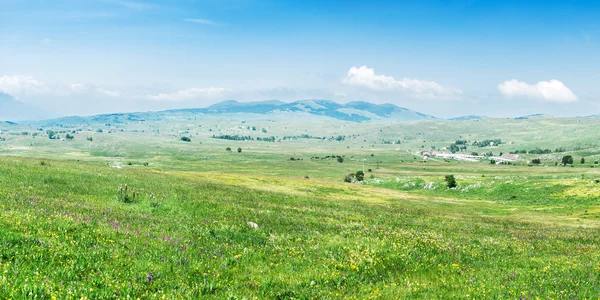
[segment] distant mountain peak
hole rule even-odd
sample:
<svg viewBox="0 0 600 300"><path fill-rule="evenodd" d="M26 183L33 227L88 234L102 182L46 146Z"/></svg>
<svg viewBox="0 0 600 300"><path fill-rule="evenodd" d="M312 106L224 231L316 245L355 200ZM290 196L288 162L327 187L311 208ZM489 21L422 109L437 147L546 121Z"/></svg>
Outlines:
<svg viewBox="0 0 600 300"><path fill-rule="evenodd" d="M388 103L384 104L378 104L362 101L355 101L344 104L325 99L306 99L287 103L276 100L253 102L240 102L233 100L229 100L217 103L200 110L210 114L227 113L249 113L270 114L278 112L300 112L329 117L340 120L360 122L364 121L379 120L410 121L426 119L436 119L435 117L417 112Z"/></svg>
<svg viewBox="0 0 600 300"><path fill-rule="evenodd" d="M32 107L25 103L16 100L11 96L7 94L0 92L0 120L5 121L15 121L30 120L41 119L50 117L50 114L46 112L36 108Z"/></svg>
<svg viewBox="0 0 600 300"><path fill-rule="evenodd" d="M234 100L228 100L217 103L204 108L174 109L156 112L143 112L120 114L109 114L86 117L67 117L38 123L43 124L56 124L77 122L82 123L116 123L149 120L172 119L180 118L185 119L209 117L213 118L225 114L229 119L236 114L245 120L251 119L253 115L260 119L268 118L273 119L282 118L286 120L293 118L308 118L312 116L319 118L327 118L344 121L355 122L378 121L412 121L438 119L435 117L391 104L375 104L362 101L358 101L342 104L330 100L320 99L307 99L287 103L277 100L250 102L241 102Z"/></svg>

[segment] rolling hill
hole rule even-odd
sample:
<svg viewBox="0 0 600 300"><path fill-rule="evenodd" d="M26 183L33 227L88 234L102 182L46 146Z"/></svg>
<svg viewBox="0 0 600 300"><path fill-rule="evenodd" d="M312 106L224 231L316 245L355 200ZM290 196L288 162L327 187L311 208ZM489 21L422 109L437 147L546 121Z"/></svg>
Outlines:
<svg viewBox="0 0 600 300"><path fill-rule="evenodd" d="M12 121L33 120L46 118L51 117L48 113L39 109L30 106L22 102L15 100L12 96L0 92L0 121Z"/></svg>
<svg viewBox="0 0 600 300"><path fill-rule="evenodd" d="M287 103L276 100L256 102L240 102L233 100L228 100L203 108L176 109L162 111L107 114L83 117L75 116L43 121L33 123L44 125L78 123L121 123L134 121L192 119L203 118L221 118L262 119L266 118L274 120L281 119L287 119L295 117L306 119L314 118L338 120L354 122L383 121L413 121L438 119L435 117L391 104L376 104L359 101L342 104L327 100L304 100Z"/></svg>

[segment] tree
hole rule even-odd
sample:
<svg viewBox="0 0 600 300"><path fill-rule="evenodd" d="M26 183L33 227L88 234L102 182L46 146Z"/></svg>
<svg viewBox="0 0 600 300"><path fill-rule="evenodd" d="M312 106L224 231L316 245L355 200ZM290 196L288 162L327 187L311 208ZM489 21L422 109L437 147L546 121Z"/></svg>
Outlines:
<svg viewBox="0 0 600 300"><path fill-rule="evenodd" d="M453 175L446 175L445 178L446 183L448 188L455 188L457 185L455 178Z"/></svg>
<svg viewBox="0 0 600 300"><path fill-rule="evenodd" d="M541 164L541 160L538 158L534 159L532 159L531 162L533 164Z"/></svg>
<svg viewBox="0 0 600 300"><path fill-rule="evenodd" d="M455 144L454 143L450 145L449 150L452 152L450 153L455 153L460 151L459 147Z"/></svg>
<svg viewBox="0 0 600 300"><path fill-rule="evenodd" d="M67 140L73 140L74 138L74 136L70 134L66 134L66 136L65 136Z"/></svg>
<svg viewBox="0 0 600 300"><path fill-rule="evenodd" d="M337 162L339 163L343 163L344 160L343 157L339 156L337 156Z"/></svg>
<svg viewBox="0 0 600 300"><path fill-rule="evenodd" d="M182 139L181 140L185 142L191 142L191 138L184 136L180 138Z"/></svg>
<svg viewBox="0 0 600 300"><path fill-rule="evenodd" d="M585 164L585 159L582 157L580 162L581 164Z"/></svg>
<svg viewBox="0 0 600 300"><path fill-rule="evenodd" d="M359 182L364 180L364 172L360 170L358 171L356 171L355 175L356 181L360 181Z"/></svg>
<svg viewBox="0 0 600 300"><path fill-rule="evenodd" d="M231 147L226 147L226 151L232 151Z"/></svg>
<svg viewBox="0 0 600 300"><path fill-rule="evenodd" d="M238 153L241 153L242 152L242 148L240 146L237 150Z"/></svg>
<svg viewBox="0 0 600 300"><path fill-rule="evenodd" d="M568 156L563 156L562 161L561 159L561 164L562 162L563 166L566 166L568 164L573 164L574 161L571 155L566 155Z"/></svg>
<svg viewBox="0 0 600 300"><path fill-rule="evenodd" d="M47 130L47 132L46 132L48 136L49 139L57 139L58 137L54 131L52 130Z"/></svg>

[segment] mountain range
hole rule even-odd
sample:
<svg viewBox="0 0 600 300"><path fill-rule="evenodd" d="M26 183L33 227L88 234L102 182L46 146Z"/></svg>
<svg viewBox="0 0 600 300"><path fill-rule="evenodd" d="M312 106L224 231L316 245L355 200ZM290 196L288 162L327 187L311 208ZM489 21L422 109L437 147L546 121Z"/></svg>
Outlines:
<svg viewBox="0 0 600 300"><path fill-rule="evenodd" d="M329 119L356 122L379 121L406 121L433 120L439 118L390 104L376 104L359 101L342 104L327 100L305 100L288 103L276 100L256 102L240 102L233 100L228 100L203 108L176 109L161 111L106 114L85 117L77 116L65 117L57 119L29 122L31 124L42 125L100 123L121 123L135 121L149 121L185 119L200 119L217 118L240 119L287 120L294 118L299 118L303 120L320 119Z"/></svg>
<svg viewBox="0 0 600 300"><path fill-rule="evenodd" d="M105 114L90 116L73 116L54 119L47 119L49 114L18 101L8 95L0 93L0 121L13 121L33 120L25 122L32 125L80 124L107 123L122 123L136 121L151 121L189 119L217 119L221 118L247 120L290 120L294 119L303 121L318 120L338 120L354 122L366 122L389 121L397 122L427 120L442 120L431 115L425 114L391 104L377 104L361 101L356 101L343 104L328 100L301 100L288 103L276 100L253 102L240 102L233 100L223 101L204 108L175 109L159 111ZM451 121L476 121L485 119L488 117L476 115L470 115L447 119ZM520 120L543 118L550 116L539 114L514 118Z"/></svg>

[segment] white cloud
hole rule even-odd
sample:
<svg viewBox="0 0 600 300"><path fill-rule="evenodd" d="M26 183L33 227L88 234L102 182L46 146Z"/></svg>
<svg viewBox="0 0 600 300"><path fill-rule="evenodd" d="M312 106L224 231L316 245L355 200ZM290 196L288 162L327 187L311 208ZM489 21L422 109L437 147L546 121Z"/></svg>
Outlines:
<svg viewBox="0 0 600 300"><path fill-rule="evenodd" d="M100 94L105 95L111 97L119 97L120 95L121 94L117 91L110 90L102 88L96 88L96 92Z"/></svg>
<svg viewBox="0 0 600 300"><path fill-rule="evenodd" d="M524 97L535 98L550 102L563 103L573 102L578 100L577 96L563 83L559 80L541 81L534 84L530 84L513 79L514 80L508 80L498 85L498 90L504 95L510 97Z"/></svg>
<svg viewBox="0 0 600 300"><path fill-rule="evenodd" d="M160 93L156 95L149 95L148 98L157 101L180 101L211 98L213 97L222 96L227 93L233 91L226 88L215 88L211 87L209 88L191 88L177 91L170 93Z"/></svg>
<svg viewBox="0 0 600 300"><path fill-rule="evenodd" d="M113 97L117 97L121 96L121 93L117 91L104 88L93 85L84 84L78 83L74 83L69 86L69 92L78 94L83 93L94 95L94 94L97 95Z"/></svg>
<svg viewBox="0 0 600 300"><path fill-rule="evenodd" d="M74 83L70 85L71 92L72 91L76 93L81 93L86 91L87 89L87 87L83 84L78 83Z"/></svg>
<svg viewBox="0 0 600 300"><path fill-rule="evenodd" d="M188 22L201 24L213 26L220 26L221 24L207 19L191 18L187 18L183 20L187 22Z"/></svg>
<svg viewBox="0 0 600 300"><path fill-rule="evenodd" d="M4 93L9 94L15 97L32 94L41 93L46 90L44 83L39 81L32 76L16 75L5 75L0 78L0 90Z"/></svg>
<svg viewBox="0 0 600 300"><path fill-rule="evenodd" d="M457 89L448 89L435 82L408 78L403 78L399 80L393 77L375 73L374 69L370 68L365 65L358 67L352 66L347 73L346 77L342 78L342 83L347 85L364 87L378 91L399 91L406 92L418 97L432 97L446 95L444 96L462 94L462 91Z"/></svg>

